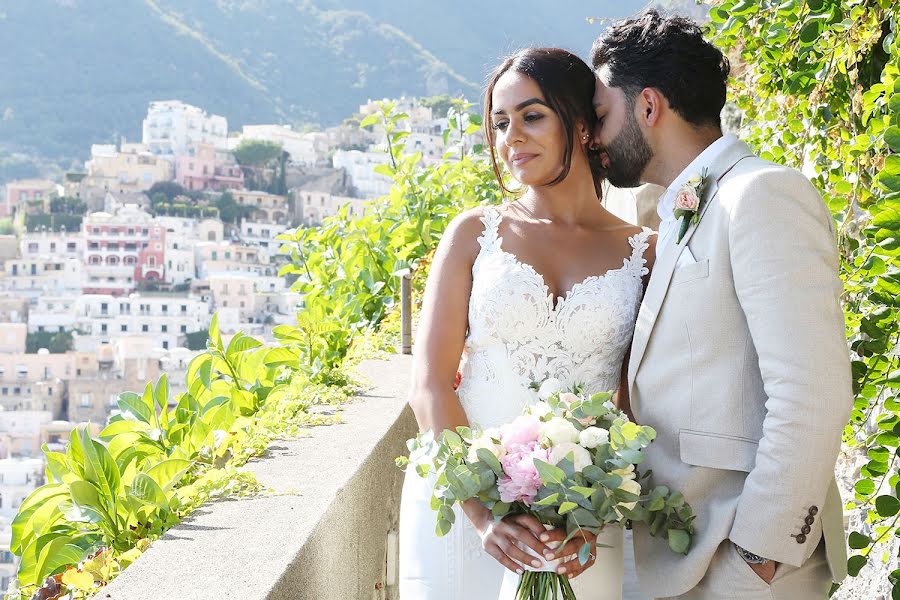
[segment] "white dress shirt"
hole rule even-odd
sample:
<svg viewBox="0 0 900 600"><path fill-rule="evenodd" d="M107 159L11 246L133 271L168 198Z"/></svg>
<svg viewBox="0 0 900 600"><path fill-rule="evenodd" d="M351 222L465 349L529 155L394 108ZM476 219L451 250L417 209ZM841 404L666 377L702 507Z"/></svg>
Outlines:
<svg viewBox="0 0 900 600"><path fill-rule="evenodd" d="M679 189L692 176L700 173L702 169L712 163L715 159L724 149L738 139L732 134L728 134L719 138L702 151L672 182L661 197L657 206L657 212L661 220L659 228L659 240L657 246L657 257L669 247L674 245L678 222L674 214L674 199Z"/></svg>

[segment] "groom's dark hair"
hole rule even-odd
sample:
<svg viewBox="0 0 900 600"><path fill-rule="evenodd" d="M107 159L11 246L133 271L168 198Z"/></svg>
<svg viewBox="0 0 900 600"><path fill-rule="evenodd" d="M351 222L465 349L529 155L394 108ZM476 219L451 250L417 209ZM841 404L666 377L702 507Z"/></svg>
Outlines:
<svg viewBox="0 0 900 600"><path fill-rule="evenodd" d="M720 50L706 40L700 27L692 20L676 16L662 17L656 10L648 9L636 17L624 20L611 27L594 42L591 55L594 71L606 65L610 74L608 85L623 89L630 104L644 88L655 88L667 99L672 109L692 125L721 127L720 114L726 100L726 85L730 69L729 61Z"/></svg>

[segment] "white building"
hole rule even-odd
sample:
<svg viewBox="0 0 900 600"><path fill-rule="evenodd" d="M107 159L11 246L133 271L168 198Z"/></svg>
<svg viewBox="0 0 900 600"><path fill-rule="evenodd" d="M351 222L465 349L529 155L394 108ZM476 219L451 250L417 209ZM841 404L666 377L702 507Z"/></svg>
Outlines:
<svg viewBox="0 0 900 600"><path fill-rule="evenodd" d="M67 258L82 259L84 250L84 239L80 231L68 232L51 232L43 231L39 232L22 233L20 244L20 256L24 259L33 259L43 256L59 258Z"/></svg>
<svg viewBox="0 0 900 600"><path fill-rule="evenodd" d="M332 158L333 168L342 168L346 170L359 194L365 198L370 199L388 194L393 182L390 177L374 172L376 166L389 164L390 160L388 153L353 150L336 150Z"/></svg>
<svg viewBox="0 0 900 600"><path fill-rule="evenodd" d="M77 300L81 293L66 296L44 295L36 299L36 305L30 308L28 318L28 332L56 332L71 331L76 327L77 317L75 311Z"/></svg>
<svg viewBox="0 0 900 600"><path fill-rule="evenodd" d="M52 255L37 255L33 257L5 261L0 276L0 292L28 298L30 302L46 294L61 295L78 293L82 289L85 279L85 272L81 258L57 258Z"/></svg>
<svg viewBox="0 0 900 600"><path fill-rule="evenodd" d="M303 133L295 131L288 125L262 124L264 125L243 125L242 135L237 138L229 138L229 145L232 150L238 146L241 141L250 139L267 141L279 144L289 155L292 163L300 165L315 165L320 160L325 158L325 152L314 133Z"/></svg>
<svg viewBox="0 0 900 600"><path fill-rule="evenodd" d="M240 227L240 233L241 239L244 244L270 249L274 252L277 252L283 242L274 238L291 228L285 223L274 223L243 220Z"/></svg>
<svg viewBox="0 0 900 600"><path fill-rule="evenodd" d="M208 327L211 319L210 306L199 298L185 296L161 295L143 295L134 293L126 297L87 294L77 298L74 308L76 317L75 326L81 333L75 337L76 351L91 351L120 337L131 336L152 336L156 346L165 349L172 349L182 344L185 334L199 331Z"/></svg>
<svg viewBox="0 0 900 600"><path fill-rule="evenodd" d="M53 413L48 410L1 410L0 415L0 458L5 459L13 457L41 457L41 434L43 430L53 419ZM1 509L0 515L4 515Z"/></svg>
<svg viewBox="0 0 900 600"><path fill-rule="evenodd" d="M163 156L172 160L180 156L185 156L194 145L201 143L209 144L218 149L227 149L228 126L226 117L207 113L199 108L176 100L150 102L147 115L143 122L143 142L153 154Z"/></svg>

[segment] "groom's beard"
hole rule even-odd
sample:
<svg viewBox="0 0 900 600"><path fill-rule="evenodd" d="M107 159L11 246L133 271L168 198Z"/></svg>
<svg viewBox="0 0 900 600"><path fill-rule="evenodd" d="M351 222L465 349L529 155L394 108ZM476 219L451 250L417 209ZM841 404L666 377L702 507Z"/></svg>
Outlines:
<svg viewBox="0 0 900 600"><path fill-rule="evenodd" d="M653 156L652 150L643 135L634 117L630 115L621 131L603 151L607 154L609 162L606 177L612 185L618 188L631 188L641 185L641 177L647 165Z"/></svg>

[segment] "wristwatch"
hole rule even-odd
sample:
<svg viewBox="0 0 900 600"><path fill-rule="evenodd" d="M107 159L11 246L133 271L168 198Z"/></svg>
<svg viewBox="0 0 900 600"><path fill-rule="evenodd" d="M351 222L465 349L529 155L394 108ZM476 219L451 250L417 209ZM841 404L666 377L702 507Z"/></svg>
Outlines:
<svg viewBox="0 0 900 600"><path fill-rule="evenodd" d="M733 542L735 548L738 553L747 563L752 564L758 564L763 565L769 563L770 559L765 558L751 552L747 550Z"/></svg>

